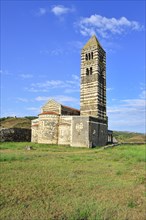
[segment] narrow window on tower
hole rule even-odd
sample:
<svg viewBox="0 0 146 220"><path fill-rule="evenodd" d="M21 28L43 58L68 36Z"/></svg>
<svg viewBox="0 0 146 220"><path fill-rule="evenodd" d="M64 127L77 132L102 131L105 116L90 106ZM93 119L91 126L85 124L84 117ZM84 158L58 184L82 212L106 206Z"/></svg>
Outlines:
<svg viewBox="0 0 146 220"><path fill-rule="evenodd" d="M90 75L92 75L92 67L90 67Z"/></svg>
<svg viewBox="0 0 146 220"><path fill-rule="evenodd" d="M86 75L89 75L89 69L87 67L86 71Z"/></svg>
<svg viewBox="0 0 146 220"><path fill-rule="evenodd" d="M88 55L90 61L90 52Z"/></svg>
<svg viewBox="0 0 146 220"><path fill-rule="evenodd" d="M88 54L86 54L85 59L88 60Z"/></svg>
<svg viewBox="0 0 146 220"><path fill-rule="evenodd" d="M91 52L91 59L93 59L93 52Z"/></svg>

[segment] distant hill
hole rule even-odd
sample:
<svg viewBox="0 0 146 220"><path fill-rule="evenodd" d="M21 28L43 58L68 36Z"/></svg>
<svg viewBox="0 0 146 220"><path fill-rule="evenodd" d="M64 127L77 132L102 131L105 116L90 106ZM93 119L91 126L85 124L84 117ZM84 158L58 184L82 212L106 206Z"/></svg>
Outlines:
<svg viewBox="0 0 146 220"><path fill-rule="evenodd" d="M3 128L25 128L30 129L31 127L31 120L32 120L38 117L31 116L27 116L25 117L17 118L14 117L0 118L0 127ZM145 142L145 138L146 138L144 134L132 132L117 131L113 131L113 136L115 137L118 142L132 142L136 143L141 142Z"/></svg>
<svg viewBox="0 0 146 220"><path fill-rule="evenodd" d="M146 141L146 136L144 134L140 133L133 132L121 131L113 131L113 135L116 139L118 142L129 142L133 143L131 142L135 143L144 142Z"/></svg>
<svg viewBox="0 0 146 220"><path fill-rule="evenodd" d="M0 127L3 128L25 128L30 129L31 127L31 120L36 118L37 117L29 116L25 116L27 117L22 117L20 118L14 117L0 118Z"/></svg>

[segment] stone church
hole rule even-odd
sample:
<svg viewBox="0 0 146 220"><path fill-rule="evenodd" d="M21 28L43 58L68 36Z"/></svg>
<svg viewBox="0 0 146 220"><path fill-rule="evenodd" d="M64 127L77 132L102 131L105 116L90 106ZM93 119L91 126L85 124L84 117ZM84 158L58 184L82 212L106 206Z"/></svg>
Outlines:
<svg viewBox="0 0 146 220"><path fill-rule="evenodd" d="M108 140L108 121L106 113L106 54L104 50L94 34L89 40L82 49L81 56L81 74L80 97L80 111L76 109L63 105L59 103L54 100L50 100L41 108L41 112L38 117L38 119L32 120L32 142L63 145L67 145L81 147L86 147L103 146L107 144Z"/></svg>

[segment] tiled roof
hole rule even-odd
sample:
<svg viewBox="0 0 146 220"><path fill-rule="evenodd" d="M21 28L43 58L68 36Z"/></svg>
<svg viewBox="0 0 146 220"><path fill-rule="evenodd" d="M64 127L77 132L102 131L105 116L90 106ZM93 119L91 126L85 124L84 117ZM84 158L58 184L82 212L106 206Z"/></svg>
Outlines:
<svg viewBox="0 0 146 220"><path fill-rule="evenodd" d="M47 112L43 112L38 115L60 115L58 113L51 111L45 111Z"/></svg>
<svg viewBox="0 0 146 220"><path fill-rule="evenodd" d="M79 112L81 111L79 110L68 106L62 105L61 106L69 109L72 110Z"/></svg>
<svg viewBox="0 0 146 220"><path fill-rule="evenodd" d="M38 126L38 124L34 124L31 126Z"/></svg>

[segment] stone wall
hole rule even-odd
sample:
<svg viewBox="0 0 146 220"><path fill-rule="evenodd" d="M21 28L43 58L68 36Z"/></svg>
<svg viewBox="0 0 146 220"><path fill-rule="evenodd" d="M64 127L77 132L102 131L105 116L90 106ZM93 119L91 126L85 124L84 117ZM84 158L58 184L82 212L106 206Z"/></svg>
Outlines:
<svg viewBox="0 0 146 220"><path fill-rule="evenodd" d="M54 144L58 144L58 128L59 116L55 115L41 115L39 116L38 133L38 143L43 143Z"/></svg>
<svg viewBox="0 0 146 220"><path fill-rule="evenodd" d="M59 127L58 140L58 144L63 145L70 145L71 139L71 129L72 117L70 116L60 116L59 123Z"/></svg>
<svg viewBox="0 0 146 220"><path fill-rule="evenodd" d="M3 142L30 142L31 140L31 131L30 129L14 128L11 128L7 129L1 129L0 132L0 141Z"/></svg>
<svg viewBox="0 0 146 220"><path fill-rule="evenodd" d="M32 123L32 142L40 143L53 144L67 145L81 147L89 147L102 146L107 144L107 124L100 123L97 117L85 116L67 116L49 115L45 114L47 115L42 114L44 115L39 115L39 120L33 120Z"/></svg>
<svg viewBox="0 0 146 220"><path fill-rule="evenodd" d="M72 132L71 130L72 135L71 146L82 147L90 147L89 136L89 128L88 124L89 118L88 116L78 116L80 117L73 116L72 125Z"/></svg>
<svg viewBox="0 0 146 220"><path fill-rule="evenodd" d="M86 116L82 116L78 117L73 116L72 125L72 135L71 146L89 147L102 146L106 145L108 140L107 139L107 124L104 124L99 122L97 117Z"/></svg>
<svg viewBox="0 0 146 220"><path fill-rule="evenodd" d="M93 117L89 117L89 134L90 146L94 147L97 146L103 146L107 144L108 140L108 131L107 124L100 123L97 118Z"/></svg>
<svg viewBox="0 0 146 220"><path fill-rule="evenodd" d="M37 143L38 141L38 126L39 120L37 119L35 119L31 121L31 142L33 142Z"/></svg>
<svg viewBox="0 0 146 220"><path fill-rule="evenodd" d="M61 104L60 104L53 100L50 100L41 108L41 112L45 112L50 111L55 112L59 114L61 113Z"/></svg>

